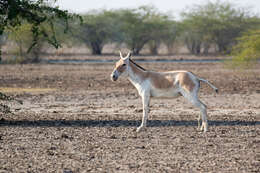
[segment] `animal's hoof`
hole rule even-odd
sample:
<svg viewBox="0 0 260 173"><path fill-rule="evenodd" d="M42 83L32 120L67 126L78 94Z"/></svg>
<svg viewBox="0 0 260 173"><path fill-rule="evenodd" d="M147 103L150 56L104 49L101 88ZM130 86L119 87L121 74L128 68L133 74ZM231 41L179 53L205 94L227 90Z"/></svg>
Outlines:
<svg viewBox="0 0 260 173"><path fill-rule="evenodd" d="M204 133L208 131L208 124L206 123L202 123L201 129L199 130L204 131Z"/></svg>
<svg viewBox="0 0 260 173"><path fill-rule="evenodd" d="M201 131L205 132L204 133L208 131L208 129L204 127L205 128L201 127L200 130Z"/></svg>
<svg viewBox="0 0 260 173"><path fill-rule="evenodd" d="M140 132L144 130L144 128L145 127L141 126L137 128L136 132Z"/></svg>

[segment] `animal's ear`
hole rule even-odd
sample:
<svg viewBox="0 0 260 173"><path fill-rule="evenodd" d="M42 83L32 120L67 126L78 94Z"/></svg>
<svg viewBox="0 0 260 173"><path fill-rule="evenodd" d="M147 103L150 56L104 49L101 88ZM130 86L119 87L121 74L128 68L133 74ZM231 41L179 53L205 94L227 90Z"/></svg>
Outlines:
<svg viewBox="0 0 260 173"><path fill-rule="evenodd" d="M123 58L121 51L119 51L120 57L122 60Z"/></svg>
<svg viewBox="0 0 260 173"><path fill-rule="evenodd" d="M130 58L132 54L131 55L131 51L130 50L127 56L127 58Z"/></svg>
<svg viewBox="0 0 260 173"><path fill-rule="evenodd" d="M126 57L125 57L122 59L126 62L129 62L129 60L131 56L131 52L129 52Z"/></svg>

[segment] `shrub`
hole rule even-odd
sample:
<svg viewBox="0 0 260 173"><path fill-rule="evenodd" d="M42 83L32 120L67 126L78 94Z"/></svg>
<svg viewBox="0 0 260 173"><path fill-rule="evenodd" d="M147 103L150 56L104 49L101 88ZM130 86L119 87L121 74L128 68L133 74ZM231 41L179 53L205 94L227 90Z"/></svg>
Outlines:
<svg viewBox="0 0 260 173"><path fill-rule="evenodd" d="M233 66L240 67L244 67L248 68L252 66L256 61L260 59L260 29L256 29L258 30L249 30L249 31L244 33L242 36L237 39L238 42L239 43L234 46L233 47L231 55L233 56L232 63Z"/></svg>

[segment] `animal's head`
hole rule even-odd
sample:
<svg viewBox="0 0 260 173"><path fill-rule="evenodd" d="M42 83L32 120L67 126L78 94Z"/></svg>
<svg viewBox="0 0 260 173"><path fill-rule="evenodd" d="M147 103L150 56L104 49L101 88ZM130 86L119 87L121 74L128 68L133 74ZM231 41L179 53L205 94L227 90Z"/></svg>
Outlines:
<svg viewBox="0 0 260 173"><path fill-rule="evenodd" d="M111 79L112 81L116 81L119 77L119 76L123 75L127 75L128 74L129 66L129 58L131 57L131 53L129 52L126 57L123 57L121 51L120 53L120 60L116 62L115 67L112 73L111 74Z"/></svg>

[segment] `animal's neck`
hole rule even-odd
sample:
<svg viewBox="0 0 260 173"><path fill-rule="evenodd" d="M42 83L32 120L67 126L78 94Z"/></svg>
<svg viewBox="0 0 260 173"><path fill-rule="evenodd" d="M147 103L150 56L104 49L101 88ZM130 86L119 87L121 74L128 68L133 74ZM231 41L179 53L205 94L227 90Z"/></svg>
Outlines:
<svg viewBox="0 0 260 173"><path fill-rule="evenodd" d="M145 80L147 75L147 71L143 68L135 63L131 60L130 62L129 60L129 77L128 77L129 79L135 86L139 84L139 85Z"/></svg>
<svg viewBox="0 0 260 173"><path fill-rule="evenodd" d="M140 69L144 71L146 71L146 69L145 69L139 65L135 63L132 59L129 59L130 63Z"/></svg>

